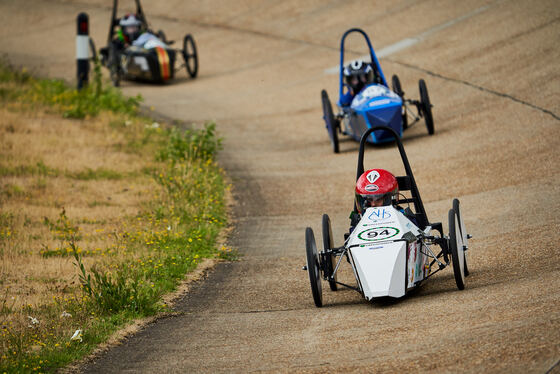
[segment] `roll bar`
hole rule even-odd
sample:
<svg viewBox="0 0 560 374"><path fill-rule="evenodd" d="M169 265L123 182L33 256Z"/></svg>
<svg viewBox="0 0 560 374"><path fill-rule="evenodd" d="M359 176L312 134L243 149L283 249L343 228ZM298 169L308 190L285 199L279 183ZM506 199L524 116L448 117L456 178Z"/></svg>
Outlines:
<svg viewBox="0 0 560 374"><path fill-rule="evenodd" d="M371 60L371 62L375 64L378 72L385 86L388 87L388 85L372 46L369 38L363 30L359 28L351 28L344 33L341 40L340 49L340 61L339 94L339 99L343 94L343 80L344 58L344 45L346 37L351 33L356 32L362 34L366 41L368 46Z"/></svg>
<svg viewBox="0 0 560 374"><path fill-rule="evenodd" d="M118 0L113 0L113 5L112 14L108 39L108 46L113 39L114 35L114 27L118 25L119 21L117 18L118 4ZM143 29L148 30L148 25L146 17L141 6L140 0L135 0L136 6L136 15L141 22Z"/></svg>
<svg viewBox="0 0 560 374"><path fill-rule="evenodd" d="M423 205L410 165L401 140L396 132L392 128L384 126L376 126L367 130L361 137L358 159L356 182L364 172L364 163L363 165L365 145L368 137L373 131L382 130L391 133L396 141L403 164L406 172L406 176L397 178L400 190L410 190L414 204L416 217L419 225L423 228L430 224Z"/></svg>

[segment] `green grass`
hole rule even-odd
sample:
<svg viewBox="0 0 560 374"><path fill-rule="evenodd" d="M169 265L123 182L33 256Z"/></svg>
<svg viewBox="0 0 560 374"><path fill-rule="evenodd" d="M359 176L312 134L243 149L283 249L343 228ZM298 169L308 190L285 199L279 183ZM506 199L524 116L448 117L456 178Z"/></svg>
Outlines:
<svg viewBox="0 0 560 374"><path fill-rule="evenodd" d="M142 174L152 176L159 187L137 216L129 217L112 234L113 244L94 253L79 246L83 236L80 225L95 224L86 218L69 217L63 207L58 217L44 219L43 224L60 246L55 248L44 247L40 252L45 259L55 256L68 256L76 264L76 278L81 286L79 294L69 293L67 297L55 297L51 304L27 306L15 311L9 297L0 294L0 372L52 372L86 355L118 329L137 318L152 316L169 308L162 301L162 296L176 289L181 280L205 258L235 259L236 253L229 248L217 245L227 221L224 174L215 161L222 142L215 132L215 124L207 124L202 130L184 130L147 126L140 132L130 131L126 121L135 119L140 98L125 98L115 89L102 85L99 70L91 86L79 92L68 87L62 81L37 79L22 71L14 71L0 64L0 100L18 100L48 106L65 117L87 118L106 110L123 116L110 126L123 132L127 141L121 145L124 150L152 154L156 163L142 168ZM85 181L91 180L132 178L136 175L101 168L72 172L51 168L40 161L34 165L0 166L0 176L62 177ZM13 215L0 212L0 240L12 239ZM7 184L2 192L11 196L26 193L21 186ZM84 256L103 254L103 260L90 267L84 265ZM7 316L16 313L30 319L7 323ZM81 340L69 340L76 330L82 330ZM39 324L33 324L32 316L42 316ZM46 183L38 178L36 185Z"/></svg>
<svg viewBox="0 0 560 374"><path fill-rule="evenodd" d="M142 98L138 96L130 98L123 96L120 91L109 85L103 84L101 76L101 66L98 62L94 66L92 83L79 91L68 86L64 81L56 79L39 79L32 76L24 69L16 71L5 62L0 62L0 101L18 101L32 107L35 103L49 106L66 118L84 118L97 115L103 110L130 115L136 115Z"/></svg>
<svg viewBox="0 0 560 374"><path fill-rule="evenodd" d="M33 165L26 165L8 166L0 164L0 177L7 176L56 176L61 174L60 171L49 167L40 161Z"/></svg>
<svg viewBox="0 0 560 374"><path fill-rule="evenodd" d="M41 177L52 176L59 176L63 175L68 178L76 180L117 180L129 177L133 177L138 174L134 172L129 172L125 173L105 168L100 168L94 169L88 168L78 171L64 171L45 165L43 161L40 161L33 165L22 165L8 166L0 164L0 177L11 176L37 176Z"/></svg>

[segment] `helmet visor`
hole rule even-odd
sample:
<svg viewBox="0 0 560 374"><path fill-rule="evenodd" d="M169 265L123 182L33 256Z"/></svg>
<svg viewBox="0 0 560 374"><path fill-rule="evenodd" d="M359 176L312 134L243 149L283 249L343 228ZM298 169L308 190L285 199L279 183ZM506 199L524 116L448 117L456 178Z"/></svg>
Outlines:
<svg viewBox="0 0 560 374"><path fill-rule="evenodd" d="M356 198L358 206L361 210L360 212L364 212L367 208L372 207L386 206L392 204L392 193L387 193L383 194L356 194Z"/></svg>

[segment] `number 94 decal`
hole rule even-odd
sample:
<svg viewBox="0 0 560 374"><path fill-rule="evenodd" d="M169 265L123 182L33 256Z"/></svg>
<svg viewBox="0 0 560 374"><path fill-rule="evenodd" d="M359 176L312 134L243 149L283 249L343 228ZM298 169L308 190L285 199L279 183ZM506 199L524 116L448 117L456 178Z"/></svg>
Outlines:
<svg viewBox="0 0 560 374"><path fill-rule="evenodd" d="M358 234L358 238L368 241L372 241L383 240L396 236L400 231L399 229L392 227L377 227L362 231Z"/></svg>

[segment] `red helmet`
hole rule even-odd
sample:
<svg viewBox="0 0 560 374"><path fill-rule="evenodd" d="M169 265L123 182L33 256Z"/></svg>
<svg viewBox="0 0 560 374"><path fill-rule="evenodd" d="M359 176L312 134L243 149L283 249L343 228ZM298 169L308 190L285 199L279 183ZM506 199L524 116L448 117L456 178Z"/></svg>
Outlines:
<svg viewBox="0 0 560 374"><path fill-rule="evenodd" d="M393 200L398 193L398 184L395 176L391 173L383 169L370 169L363 173L359 178L357 182L355 191L356 195L356 207L361 215L367 207L386 205L391 205Z"/></svg>

